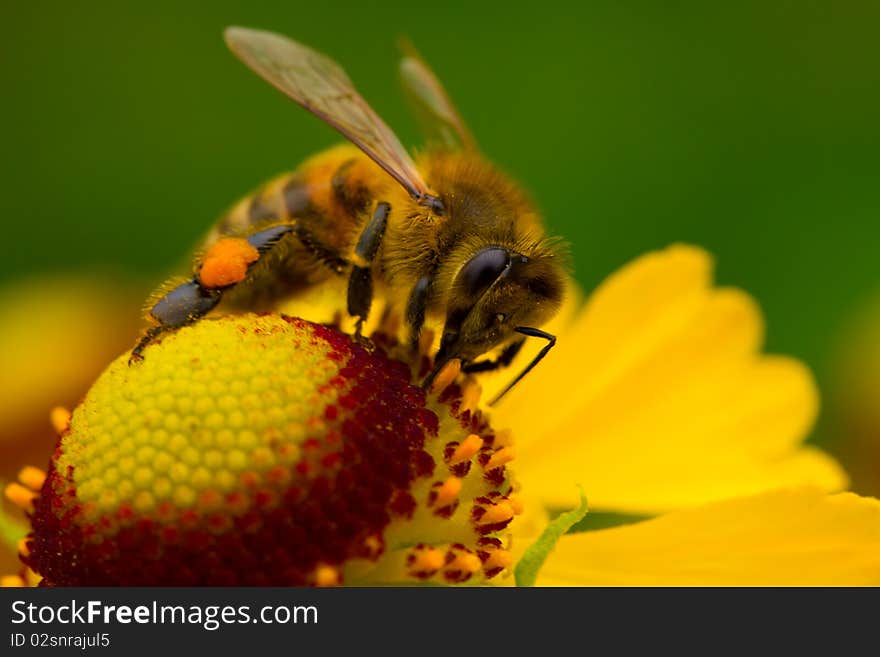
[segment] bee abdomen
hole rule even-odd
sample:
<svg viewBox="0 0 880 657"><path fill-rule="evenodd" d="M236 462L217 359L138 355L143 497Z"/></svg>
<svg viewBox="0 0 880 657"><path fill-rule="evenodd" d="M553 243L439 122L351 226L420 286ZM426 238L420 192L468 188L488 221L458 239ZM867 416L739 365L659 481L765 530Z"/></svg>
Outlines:
<svg viewBox="0 0 880 657"><path fill-rule="evenodd" d="M371 194L365 185L353 175L353 168L358 161L352 157L341 164L331 178L330 182L333 195L333 201L339 210L352 216L357 216L365 212L371 200Z"/></svg>
<svg viewBox="0 0 880 657"><path fill-rule="evenodd" d="M242 236L253 232L262 226L303 216L310 208L310 198L307 186L300 173L294 172L281 175L265 184L255 192L239 201L224 217L217 226L218 236Z"/></svg>
<svg viewBox="0 0 880 657"><path fill-rule="evenodd" d="M351 252L372 209L377 181L384 175L370 160L350 147L346 146L331 149L312 158L296 170L274 178L240 201L220 220L206 240L205 248L221 237L244 237L276 224L294 225L299 248L336 273L342 273L348 266Z"/></svg>

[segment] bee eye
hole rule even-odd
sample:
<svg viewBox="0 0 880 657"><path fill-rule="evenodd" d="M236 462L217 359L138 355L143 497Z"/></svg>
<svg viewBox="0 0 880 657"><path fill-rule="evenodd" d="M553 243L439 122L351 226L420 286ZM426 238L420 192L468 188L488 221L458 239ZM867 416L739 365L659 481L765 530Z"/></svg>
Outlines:
<svg viewBox="0 0 880 657"><path fill-rule="evenodd" d="M510 256L507 250L499 247L489 247L480 251L469 260L462 269L458 278L460 284L466 293L473 298L479 296L495 282L510 265Z"/></svg>

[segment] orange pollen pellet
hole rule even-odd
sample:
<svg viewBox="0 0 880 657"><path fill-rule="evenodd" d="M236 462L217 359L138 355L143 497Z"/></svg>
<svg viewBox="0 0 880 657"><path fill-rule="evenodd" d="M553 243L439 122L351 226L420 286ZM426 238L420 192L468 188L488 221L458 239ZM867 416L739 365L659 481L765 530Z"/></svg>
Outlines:
<svg viewBox="0 0 880 657"><path fill-rule="evenodd" d="M418 551L414 555L414 559L410 566L411 572L417 572L434 573L443 566L445 558L443 552L435 548L430 548Z"/></svg>
<svg viewBox="0 0 880 657"><path fill-rule="evenodd" d="M325 565L320 565L316 567L314 574L316 586L322 587L337 586L341 580L341 575L339 570L333 566Z"/></svg>
<svg viewBox="0 0 880 657"><path fill-rule="evenodd" d="M473 411L477 408L482 391L482 387L473 380L470 380L463 386L461 406L458 412Z"/></svg>
<svg viewBox="0 0 880 657"><path fill-rule="evenodd" d="M495 452L487 463L484 469L489 470L500 467L513 460L516 455L515 448L509 446L498 450Z"/></svg>
<svg viewBox="0 0 880 657"><path fill-rule="evenodd" d="M209 288L225 287L242 281L246 277L248 265L256 261L259 257L259 252L246 239L238 238L223 238L213 244L203 258L199 271L198 277L202 285Z"/></svg>
<svg viewBox="0 0 880 657"><path fill-rule="evenodd" d="M21 469L18 475L19 481L24 485L34 491L39 491L42 487L46 477L46 473L42 470L34 466L26 466Z"/></svg>
<svg viewBox="0 0 880 657"><path fill-rule="evenodd" d="M71 413L67 408L60 406L56 406L50 412L50 422L56 433L61 434L69 427L71 417Z"/></svg>
<svg viewBox="0 0 880 657"><path fill-rule="evenodd" d="M461 368L461 359L454 358L447 362L443 367L432 384L430 390L431 394L439 394L455 380L459 373Z"/></svg>
<svg viewBox="0 0 880 657"><path fill-rule="evenodd" d="M4 492L7 499L20 508L27 511L31 510L33 501L37 495L37 493L18 483L13 482L7 485Z"/></svg>
<svg viewBox="0 0 880 657"><path fill-rule="evenodd" d="M449 477L437 490L437 496L433 505L439 508L446 506L452 503L458 496L462 488L462 480L457 477Z"/></svg>
<svg viewBox="0 0 880 657"><path fill-rule="evenodd" d="M457 554L454 560L447 565L445 570L450 571L454 571L458 570L472 574L479 571L482 565L482 564L478 556L469 552Z"/></svg>
<svg viewBox="0 0 880 657"><path fill-rule="evenodd" d="M508 521L514 517L515 512L511 504L506 501L502 501L497 504L487 508L485 512L479 519L479 524L494 524Z"/></svg>
<svg viewBox="0 0 880 657"><path fill-rule="evenodd" d="M15 588L27 586L23 578L17 575L5 575L0 577L0 587L5 588Z"/></svg>
<svg viewBox="0 0 880 657"><path fill-rule="evenodd" d="M502 549L496 549L491 552L486 560L483 564L484 569L488 571L499 568L508 568L513 562L513 557L509 551Z"/></svg>
<svg viewBox="0 0 880 657"><path fill-rule="evenodd" d="M483 446L483 439L479 436L475 434L471 434L456 448L449 460L449 465L456 465L472 458Z"/></svg>

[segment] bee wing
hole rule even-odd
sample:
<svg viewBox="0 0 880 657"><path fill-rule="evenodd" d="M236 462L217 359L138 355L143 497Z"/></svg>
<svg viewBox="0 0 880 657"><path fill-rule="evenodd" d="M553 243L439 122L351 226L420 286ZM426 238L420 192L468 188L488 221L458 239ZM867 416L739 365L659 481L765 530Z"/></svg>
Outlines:
<svg viewBox="0 0 880 657"><path fill-rule="evenodd" d="M400 46L404 53L399 68L402 84L416 107L418 114L431 136L446 146L455 149L477 150L476 143L446 91L426 62L407 39L400 39Z"/></svg>
<svg viewBox="0 0 880 657"><path fill-rule="evenodd" d="M416 199L432 198L411 158L392 131L360 95L344 70L331 59L304 45L275 33L239 27L228 27L224 34L226 42L234 54L258 74L288 96L341 133L362 150L405 188Z"/></svg>

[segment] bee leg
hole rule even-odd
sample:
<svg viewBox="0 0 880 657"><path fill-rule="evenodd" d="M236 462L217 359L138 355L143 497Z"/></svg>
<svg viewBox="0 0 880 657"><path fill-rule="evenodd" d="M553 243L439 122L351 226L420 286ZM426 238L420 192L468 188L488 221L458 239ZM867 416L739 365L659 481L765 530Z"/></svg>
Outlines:
<svg viewBox="0 0 880 657"><path fill-rule="evenodd" d="M157 302L150 311L150 316L157 324L147 330L133 350L129 359L129 365L144 360L143 351L162 333L176 329L193 322L215 307L219 302L222 295L222 290L205 288L194 278L170 291Z"/></svg>
<svg viewBox="0 0 880 657"><path fill-rule="evenodd" d="M256 249L261 256L265 254L282 239L295 231L295 226L291 224L280 224L257 232L247 237L247 242Z"/></svg>
<svg viewBox="0 0 880 657"><path fill-rule="evenodd" d="M347 299L347 306L349 314L357 317L355 338L360 340L363 323L367 319L372 302L373 290L372 276L370 266L378 250L387 225L387 220L391 205L385 202L380 202L376 206L371 219L362 233L355 248L354 255L354 262L349 279Z"/></svg>
<svg viewBox="0 0 880 657"><path fill-rule="evenodd" d="M420 335L425 320L430 288L433 280L431 275L425 275L417 281L410 294L406 305L405 318L410 330L409 340L411 352L414 354L418 352Z"/></svg>
<svg viewBox="0 0 880 657"><path fill-rule="evenodd" d="M167 328L160 325L153 326L146 330L143 335L134 348L131 353L127 364L130 366L134 363L142 361L144 357L143 354L144 349L156 339Z"/></svg>
<svg viewBox="0 0 880 657"><path fill-rule="evenodd" d="M220 287L207 286L196 275L189 281L178 286L160 298L150 311L150 316L157 324L148 329L133 350L129 359L129 364L142 361L144 350L161 334L195 322L215 307L219 302L224 292L245 279L245 274L241 279ZM294 230L293 225L278 225L253 234L247 238L248 244L256 250L260 258L283 238ZM248 270L258 262L259 258L248 265Z"/></svg>
<svg viewBox="0 0 880 657"><path fill-rule="evenodd" d="M504 348L497 359L478 361L466 364L462 368L462 372L467 373L476 373L492 371L500 368L509 366L513 360L520 351L525 342L525 337L511 343Z"/></svg>

